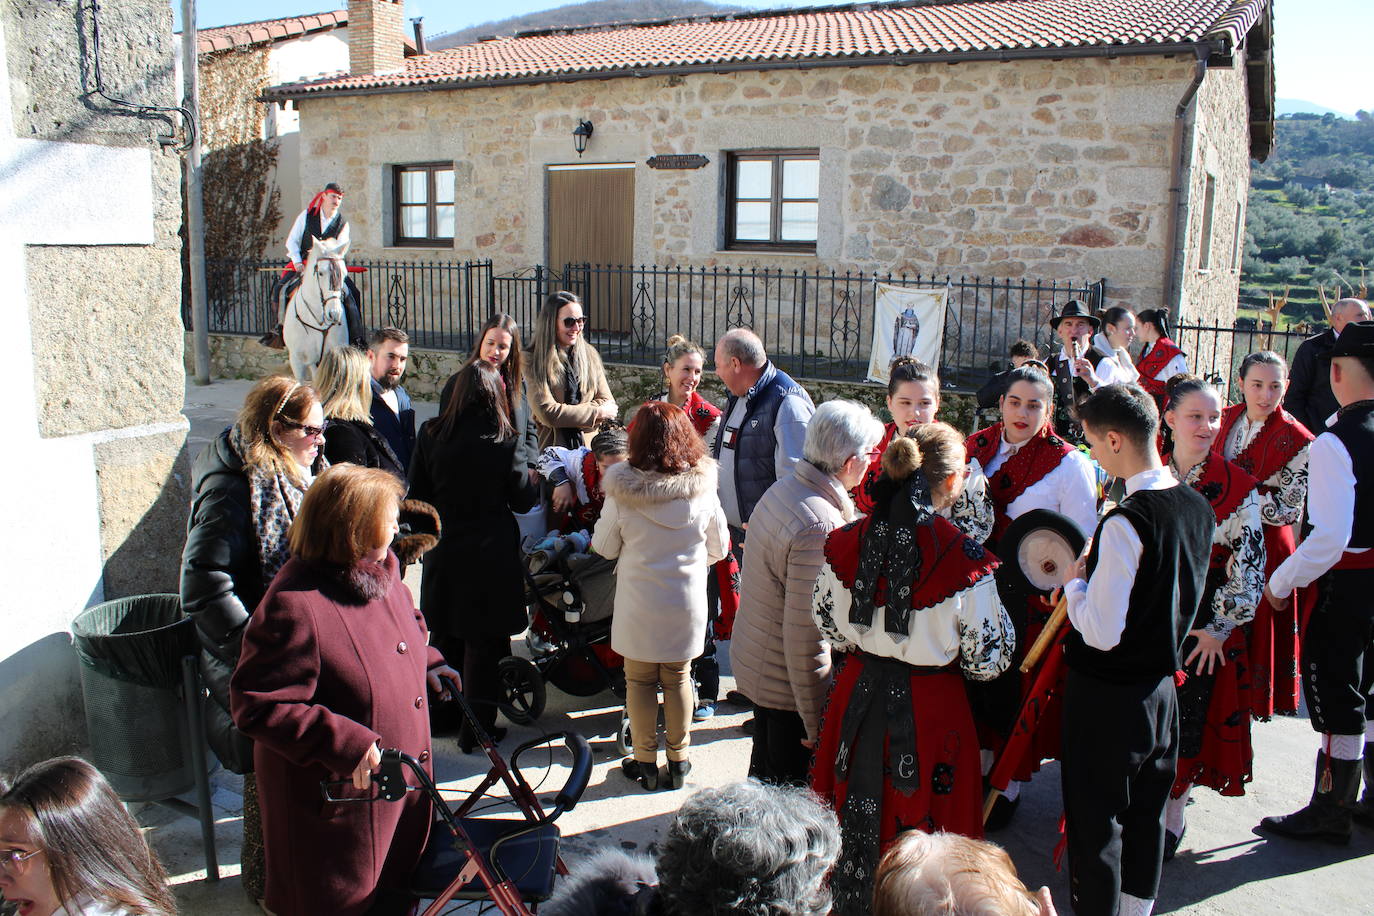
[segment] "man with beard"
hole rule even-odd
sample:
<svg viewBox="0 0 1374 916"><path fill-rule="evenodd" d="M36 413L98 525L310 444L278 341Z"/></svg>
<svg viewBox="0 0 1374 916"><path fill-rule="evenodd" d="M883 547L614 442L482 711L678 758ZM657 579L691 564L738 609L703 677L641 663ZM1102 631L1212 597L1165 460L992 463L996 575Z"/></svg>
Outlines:
<svg viewBox="0 0 1374 916"><path fill-rule="evenodd" d="M403 466L408 468L416 438L415 415L409 395L400 384L408 358L408 335L397 327L382 327L372 333L367 353L371 364L372 384L371 418L375 428L388 442Z"/></svg>

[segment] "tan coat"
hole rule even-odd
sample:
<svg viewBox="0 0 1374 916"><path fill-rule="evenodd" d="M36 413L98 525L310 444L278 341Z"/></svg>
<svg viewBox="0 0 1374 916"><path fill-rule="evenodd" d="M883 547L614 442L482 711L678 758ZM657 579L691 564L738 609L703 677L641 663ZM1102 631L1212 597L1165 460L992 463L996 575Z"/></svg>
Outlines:
<svg viewBox="0 0 1374 916"><path fill-rule="evenodd" d="M591 384L582 393L582 401L577 404L563 404L564 384L561 375L551 382L542 379L528 378L526 388L531 415L538 427L538 446L541 451L549 446L561 444L556 439L556 429L576 428L581 430L584 444L589 445L600 417L599 409L603 403L614 403L600 356L592 346L587 345L585 349L590 365ZM532 364L527 353L527 365Z"/></svg>
<svg viewBox="0 0 1374 916"><path fill-rule="evenodd" d="M799 713L811 740L819 738L820 722L831 677L830 648L813 621L811 610L814 587L824 561L824 547L828 533L855 517L852 502L838 480L802 459L791 474L773 484L756 505L750 519L742 577L740 602L731 642L731 662L739 690L761 707Z"/></svg>

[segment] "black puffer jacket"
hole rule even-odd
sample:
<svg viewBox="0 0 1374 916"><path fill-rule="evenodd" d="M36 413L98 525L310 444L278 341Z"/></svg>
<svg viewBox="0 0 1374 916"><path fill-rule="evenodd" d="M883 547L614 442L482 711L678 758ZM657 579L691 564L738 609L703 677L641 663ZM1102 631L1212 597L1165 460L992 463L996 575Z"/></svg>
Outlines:
<svg viewBox="0 0 1374 916"><path fill-rule="evenodd" d="M208 742L225 767L239 774L253 771L252 743L235 728L229 712L229 682L239 657L243 628L265 592L250 507L250 488L243 461L231 446L227 429L202 450L193 465L193 497L181 570L180 592L184 611L195 620L201 645L201 674L207 691L202 700Z"/></svg>
<svg viewBox="0 0 1374 916"><path fill-rule="evenodd" d="M406 475L406 470L389 444L370 422L334 419L329 422L325 439L324 454L330 464L349 463L371 468L379 468L395 474L404 482Z"/></svg>

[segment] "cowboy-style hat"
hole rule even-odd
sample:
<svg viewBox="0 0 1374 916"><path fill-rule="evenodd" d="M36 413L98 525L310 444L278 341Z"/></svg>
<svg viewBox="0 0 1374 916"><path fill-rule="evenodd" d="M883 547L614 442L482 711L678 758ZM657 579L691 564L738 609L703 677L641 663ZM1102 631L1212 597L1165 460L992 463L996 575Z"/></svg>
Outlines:
<svg viewBox="0 0 1374 916"><path fill-rule="evenodd" d="M1052 317L1049 323L1052 330L1056 330L1062 319L1067 318L1083 318L1089 321L1094 331L1100 329L1100 319L1093 315L1087 304L1077 299L1071 299L1062 306L1059 315Z"/></svg>
<svg viewBox="0 0 1374 916"><path fill-rule="evenodd" d="M1330 357L1353 357L1374 359L1374 321L1349 322L1342 330L1330 352Z"/></svg>

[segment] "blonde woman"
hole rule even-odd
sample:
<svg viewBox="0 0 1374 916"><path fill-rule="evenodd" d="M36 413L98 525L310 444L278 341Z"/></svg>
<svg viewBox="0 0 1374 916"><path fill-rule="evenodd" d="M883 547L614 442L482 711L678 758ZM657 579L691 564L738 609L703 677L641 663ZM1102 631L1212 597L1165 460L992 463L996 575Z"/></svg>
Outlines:
<svg viewBox="0 0 1374 916"><path fill-rule="evenodd" d="M343 347L326 352L314 373L313 384L319 396L328 425L324 445L324 455L331 464L347 463L385 470L405 479L405 469L388 442L375 428L371 419L372 392L370 363L364 352L352 347Z"/></svg>
<svg viewBox="0 0 1374 916"><path fill-rule="evenodd" d="M328 463L320 451L324 438L324 413L314 390L284 376L272 376L257 383L247 396L234 426L224 431L207 445L193 465L193 498L182 562L180 592L184 610L195 620L201 645L201 674L207 690L202 693L208 742L226 768L244 775L243 887L257 901L263 897L263 860L251 742L236 729L230 716L229 681L238 660L242 633L273 577L289 557L287 532L310 482Z"/></svg>
<svg viewBox="0 0 1374 916"><path fill-rule="evenodd" d="M584 338L586 318L580 298L571 292L561 291L549 295L539 315L529 356L528 397L531 413L538 426L538 450L554 445L571 448L588 445L600 421L618 418L618 409L613 399L599 354Z"/></svg>

